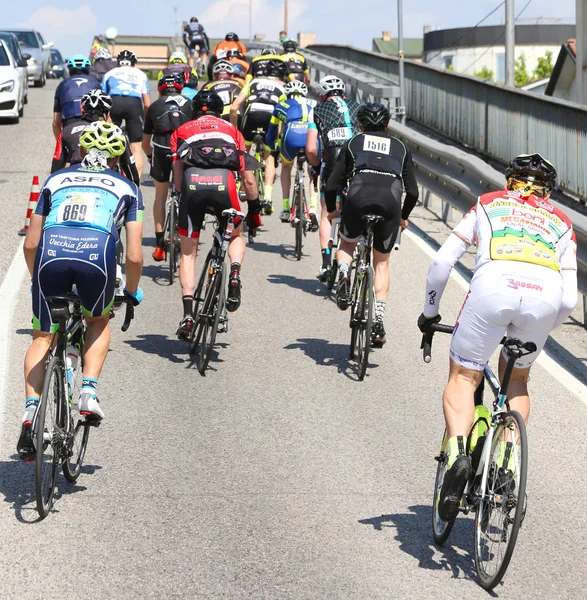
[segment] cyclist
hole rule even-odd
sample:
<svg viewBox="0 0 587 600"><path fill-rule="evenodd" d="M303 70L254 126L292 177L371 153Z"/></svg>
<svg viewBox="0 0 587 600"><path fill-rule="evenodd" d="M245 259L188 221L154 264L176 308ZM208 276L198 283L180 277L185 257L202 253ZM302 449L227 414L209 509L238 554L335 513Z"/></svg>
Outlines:
<svg viewBox="0 0 587 600"><path fill-rule="evenodd" d="M287 40L283 42L283 52L282 57L287 66L287 75L289 80L296 80L304 82L307 86L310 85L310 72L305 58L301 54L297 52L298 45L296 41L292 40Z"/></svg>
<svg viewBox="0 0 587 600"><path fill-rule="evenodd" d="M81 150L79 144L80 136L88 124L98 121L109 121L109 112L112 107L112 98L99 88L86 93L81 99L82 113L82 118L70 123L64 128L57 141L52 166L51 173L82 161ZM139 181L138 173L135 162L129 147L128 140L125 134L125 149L114 168L124 174L129 180L138 185Z"/></svg>
<svg viewBox="0 0 587 600"><path fill-rule="evenodd" d="M89 74L91 75L100 82L101 82L105 74L116 67L117 63L113 59L111 54L107 48L101 47L96 53L94 57L94 63L90 66Z"/></svg>
<svg viewBox="0 0 587 600"><path fill-rule="evenodd" d="M218 219L221 229L226 226L226 218L222 216L222 211L232 207L241 210L236 186L235 171L240 171L248 203L247 219L251 227L255 228L261 225L260 213L261 209L254 173L245 169L245 144L241 133L231 124L221 119L224 106L222 99L213 90L199 93L193 101L194 120L178 128L171 136L171 147L173 154L176 191L181 193L178 226L181 243L180 278L184 316L177 331L178 339L188 339L194 324L193 315L193 296L195 288L195 263L201 227L206 213L211 209ZM242 234L242 226L240 223L234 230L228 251L231 262L227 300L227 308L231 313L239 308L241 301L241 288L240 271L245 252L245 244Z"/></svg>
<svg viewBox="0 0 587 600"><path fill-rule="evenodd" d="M381 215L385 219L374 226L373 260L375 277L374 283L376 300L375 319L372 330L372 344L379 348L387 341L383 322L390 284L389 257L400 228L405 229L408 225L408 217L418 201L419 193L411 152L399 139L386 132L391 113L384 105L377 103L367 103L359 107L357 118L361 132L346 142L341 151L325 187L325 197L329 220L339 215L336 206L336 201L348 181L348 191L343 204L340 230L341 244L336 256L339 267L339 276L336 300L340 310L346 310L350 302L349 269L355 247L360 238L364 225L362 217L367 214ZM401 202L403 190L406 194L403 209Z"/></svg>
<svg viewBox="0 0 587 600"><path fill-rule="evenodd" d="M507 184L503 190L482 195L436 254L427 276L424 310L417 323L422 333L433 323L440 321L439 304L452 268L472 243L477 244L476 264L468 293L457 320L451 342L449 379L443 394L443 401L447 438L447 471L441 488L438 512L441 519L449 522L456 516L464 487L471 471L471 462L464 449L474 417L474 393L483 378L483 369L504 335L536 343L537 351L516 361L508 391L510 408L517 411L528 421L530 406L527 384L531 367L544 345L550 332L565 321L575 307L577 299L577 273L576 240L569 218L548 201L555 186L557 174L552 164L538 154L519 155L512 160L505 172ZM503 377L506 361L502 352L499 361L500 378Z"/></svg>
<svg viewBox="0 0 587 600"><path fill-rule="evenodd" d="M199 46L199 54L203 64L206 61L210 44L208 37L203 26L198 21L197 17L191 17L189 24L186 24L184 29L183 36L184 44L188 50L190 55L190 66L194 69L194 57L196 50L196 46Z"/></svg>
<svg viewBox="0 0 587 600"><path fill-rule="evenodd" d="M125 121L127 134L130 142L131 151L135 160L138 172L141 178L143 170L143 158L141 146L143 133L144 117L150 104L150 94L147 76L137 66L137 56L129 50L123 50L117 56L118 67L112 70L105 75L102 82L102 87L113 99L113 107L111 111L112 122L120 126Z"/></svg>
<svg viewBox="0 0 587 600"><path fill-rule="evenodd" d="M331 256L329 245L331 226L328 220L323 188L331 174L338 155L345 142L360 132L357 122L358 103L345 97L345 83L336 76L329 75L320 80L318 87L320 102L311 112L306 153L309 161L316 171L320 171L320 166L322 162L320 175L322 188L321 201L320 239L322 257L322 265L318 272L318 278L322 281L326 281L329 277L331 266ZM319 136L322 156L319 155Z"/></svg>
<svg viewBox="0 0 587 600"><path fill-rule="evenodd" d="M271 47L263 48L261 55L252 59L247 72L245 81L248 82L255 78L260 77L267 76L267 67L270 61L283 61L283 57L279 54Z"/></svg>
<svg viewBox="0 0 587 600"><path fill-rule="evenodd" d="M151 159L151 174L155 187L155 200L153 206L153 215L155 226L156 246L152 256L155 261L165 260L164 238L165 205L168 193L170 177L172 166L170 144L170 136L178 127L191 120L192 116L191 103L182 93L184 82L182 74L176 73L165 75L158 81L158 89L161 97L151 104L146 115L142 145L144 153Z"/></svg>
<svg viewBox="0 0 587 600"><path fill-rule="evenodd" d="M241 83L237 80L232 78L234 71L233 65L229 62L225 60L221 60L216 62L213 68L214 81L207 82L202 88L202 91L214 91L220 96L224 104L224 110L221 117L225 120L229 120L230 109L235 99L241 91L243 87Z"/></svg>
<svg viewBox="0 0 587 600"><path fill-rule="evenodd" d="M111 169L124 150L124 137L121 129L110 123L99 121L88 125L79 140L85 156L81 163L55 173L45 182L25 240L24 251L26 262L32 278L33 340L25 358L26 409L17 448L20 457L24 460L34 460L35 450L32 438L32 424L43 386L45 360L57 326L52 322L47 297L69 293L74 285L81 299L87 326L83 358L83 380L80 397L80 412L89 422L98 423L105 417L96 395L98 381L110 343L109 316L114 297L116 266L115 248L119 237L117 227L126 226L126 292L135 304L139 304L143 294L138 286L142 267L142 216L143 202L139 188Z"/></svg>
<svg viewBox="0 0 587 600"><path fill-rule="evenodd" d="M193 68L189 66L187 57L182 51L176 51L170 55L168 66L161 70L158 74L157 80L159 81L164 75L179 73L182 77L184 82L184 86L189 82L192 77L196 79L196 86L198 81L198 77L197 73Z"/></svg>
<svg viewBox="0 0 587 600"><path fill-rule="evenodd" d="M238 35L232 31L226 34L225 39L217 44L212 53L212 55L208 65L208 76L210 80L213 78L213 72L212 70L215 63L220 60L229 58L229 52L237 51L242 59L246 58L246 47L241 43ZM238 57L238 54L233 55Z"/></svg>
<svg viewBox="0 0 587 600"><path fill-rule="evenodd" d="M282 80L285 74L285 65L283 61L275 60L268 63L266 70L267 75L252 80L244 86L232 105L230 112L230 120L236 127L240 110L244 105L244 111L241 129L248 148L250 148L257 130L266 135L270 123L274 108L280 100L284 94L284 85ZM270 151L269 147L265 144L264 150L265 164L265 193L263 202L270 206L272 199L272 190L275 177L275 160Z"/></svg>
<svg viewBox="0 0 587 600"><path fill-rule="evenodd" d="M87 57L81 54L77 54L68 59L67 63L71 77L62 80L55 91L52 127L54 136L57 139L63 127L69 123L80 118L82 113L81 108L81 99L84 94L92 90L100 87L100 82L93 77L89 75L91 63Z"/></svg>
<svg viewBox="0 0 587 600"><path fill-rule="evenodd" d="M232 77L242 85L245 85L245 80L246 74L249 68L249 64L242 54L239 50L228 50L225 60L231 63L233 67L233 73Z"/></svg>
<svg viewBox="0 0 587 600"><path fill-rule="evenodd" d="M289 82L285 86L286 98L277 104L272 115L266 138L267 145L273 150L279 149L282 160L281 182L282 186L282 212L280 217L283 222L290 222L290 203L291 175L293 164L298 150L305 149L308 131L308 117L313 107L312 102L306 99L308 92L307 86L302 82L294 80ZM310 220L310 231L317 231L319 226L316 214L318 202L318 197L313 185L310 188L310 200L309 204ZM282 126L280 141L278 141L280 125Z"/></svg>

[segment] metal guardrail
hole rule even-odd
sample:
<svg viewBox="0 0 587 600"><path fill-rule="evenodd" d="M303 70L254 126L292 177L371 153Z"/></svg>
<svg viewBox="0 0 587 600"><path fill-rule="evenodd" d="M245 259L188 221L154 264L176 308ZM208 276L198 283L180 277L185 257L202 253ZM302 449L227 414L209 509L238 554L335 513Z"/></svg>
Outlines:
<svg viewBox="0 0 587 600"><path fill-rule="evenodd" d="M538 152L551 159L557 168L559 188L583 202L587 195L587 108L577 104L485 82L473 77L444 70L405 59L406 99L406 113L409 118L472 148L506 163L514 156L530 151ZM352 47L332 45L314 45L312 49L352 65L360 65L392 78L398 75L398 59Z"/></svg>

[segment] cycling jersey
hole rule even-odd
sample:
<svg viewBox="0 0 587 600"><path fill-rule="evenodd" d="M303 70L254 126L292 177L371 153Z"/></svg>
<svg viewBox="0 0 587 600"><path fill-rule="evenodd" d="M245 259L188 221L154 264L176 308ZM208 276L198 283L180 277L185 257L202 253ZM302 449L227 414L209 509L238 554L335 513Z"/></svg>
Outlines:
<svg viewBox="0 0 587 600"><path fill-rule="evenodd" d="M225 59L230 51L239 51L243 57L246 57L246 48L241 42L231 41L227 41L223 40L217 44L213 51L213 58L216 62L216 60Z"/></svg>
<svg viewBox="0 0 587 600"><path fill-rule="evenodd" d="M164 75L176 74L179 73L184 80L184 85L188 83L192 74L197 80L197 73L189 65L181 63L174 63L169 65L159 72L157 78L158 82Z"/></svg>
<svg viewBox="0 0 587 600"><path fill-rule="evenodd" d="M359 106L357 102L351 99L346 99L341 97L333 96L324 101L319 103L311 112L309 118L309 129L317 129L322 141L323 148L340 147L348 140L360 132L357 121L357 113Z"/></svg>
<svg viewBox="0 0 587 600"><path fill-rule="evenodd" d="M201 91L215 91L220 97L224 104L224 110L222 116L223 118L227 119L229 115L231 106L238 95L241 91L243 86L237 81L229 79L210 81L203 86Z"/></svg>
<svg viewBox="0 0 587 600"><path fill-rule="evenodd" d="M201 52L205 52L209 43L207 35L203 26L198 23L190 23L185 26L183 37L185 44L191 48L189 49L194 49L195 45L199 44Z"/></svg>
<svg viewBox="0 0 587 600"><path fill-rule="evenodd" d="M104 77L102 81L102 89L111 96L119 96L132 97L142 99L143 95L150 95L148 80L146 74L136 67L126 66L122 66L109 71Z"/></svg>
<svg viewBox="0 0 587 600"><path fill-rule="evenodd" d="M290 80L295 80L304 81L306 75L309 75L309 69L305 58L300 54L296 52L282 53L282 58L286 64L287 70L287 78Z"/></svg>
<svg viewBox="0 0 587 600"><path fill-rule="evenodd" d="M248 82L255 78L266 77L270 60L271 61L283 61L283 56L275 54L263 55L253 58L249 66L246 76L246 82Z"/></svg>
<svg viewBox="0 0 587 600"><path fill-rule="evenodd" d="M257 78L246 84L243 89L247 99L244 113L242 127L244 137L247 142L252 142L256 131L261 130L265 132L268 130L274 107L284 95L284 85L279 79L265 78Z"/></svg>
<svg viewBox="0 0 587 600"><path fill-rule="evenodd" d="M100 88L100 82L92 76L83 74L85 75L77 75L64 79L58 86L55 92L53 113L61 113L63 121L74 118L81 117L82 113L81 106L81 98L87 93L93 90Z"/></svg>
<svg viewBox="0 0 587 600"><path fill-rule="evenodd" d="M313 101L300 97L294 97L283 100L276 105L272 116L266 138L267 145L272 149L276 149L280 124L283 124L283 130L281 136L281 156L288 163L293 161L298 150L306 146L308 126L308 118L313 106Z"/></svg>
<svg viewBox="0 0 587 600"><path fill-rule="evenodd" d="M191 120L192 116L191 104L186 97L176 94L161 97L149 106L146 117L144 128L144 133L148 135L153 135L153 146L169 150L170 147L169 142L171 135L177 128Z"/></svg>
<svg viewBox="0 0 587 600"><path fill-rule="evenodd" d="M90 68L90 75L94 76L100 83L103 79L104 75L113 69L117 68L117 63L112 59L98 59Z"/></svg>

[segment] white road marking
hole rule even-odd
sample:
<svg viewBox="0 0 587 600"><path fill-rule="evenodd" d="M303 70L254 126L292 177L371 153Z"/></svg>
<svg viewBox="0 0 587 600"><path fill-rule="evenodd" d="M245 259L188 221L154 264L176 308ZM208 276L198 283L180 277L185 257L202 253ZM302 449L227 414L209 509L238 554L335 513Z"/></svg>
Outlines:
<svg viewBox="0 0 587 600"><path fill-rule="evenodd" d="M9 341L12 337L10 329L11 318L18 296L24 275L26 271L26 265L23 252L23 241L19 245L16 253L7 272L0 288L0 415L4 415L5 405L5 389L7 385L7 378ZM0 439L2 436L4 423L4 419L0 417Z"/></svg>
<svg viewBox="0 0 587 600"><path fill-rule="evenodd" d="M544 369L563 386L572 393L583 403L587 406L587 387L559 363L548 355L543 351L535 362ZM409 239L413 242L428 256L432 259L437 252L426 241L413 232L406 230L401 235L407 235ZM455 269L452 269L451 278L455 281L466 291L469 289L469 281Z"/></svg>

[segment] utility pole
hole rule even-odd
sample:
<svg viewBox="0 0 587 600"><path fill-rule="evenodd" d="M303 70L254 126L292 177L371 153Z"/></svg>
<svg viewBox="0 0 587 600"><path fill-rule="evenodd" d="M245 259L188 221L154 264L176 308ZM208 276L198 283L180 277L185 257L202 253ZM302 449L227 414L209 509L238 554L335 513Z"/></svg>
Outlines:
<svg viewBox="0 0 587 600"><path fill-rule="evenodd" d="M249 43L252 43L253 39L253 34L252 32L253 30L252 21L253 23L252 16L253 11L252 6L252 0L249 0Z"/></svg>
<svg viewBox="0 0 587 600"><path fill-rule="evenodd" d="M505 85L511 87L515 87L515 28L514 5L514 0L505 0L505 8L506 12L505 19Z"/></svg>
<svg viewBox="0 0 587 600"><path fill-rule="evenodd" d="M398 18L398 44L399 66L399 77L400 99L400 123L405 124L405 85L404 66L403 35L403 0L398 0L397 4Z"/></svg>
<svg viewBox="0 0 587 600"><path fill-rule="evenodd" d="M284 0L284 32L285 30L287 36L289 37L288 26L288 0Z"/></svg>

